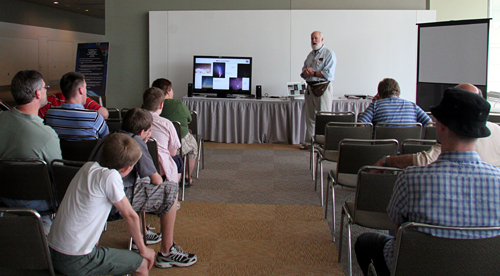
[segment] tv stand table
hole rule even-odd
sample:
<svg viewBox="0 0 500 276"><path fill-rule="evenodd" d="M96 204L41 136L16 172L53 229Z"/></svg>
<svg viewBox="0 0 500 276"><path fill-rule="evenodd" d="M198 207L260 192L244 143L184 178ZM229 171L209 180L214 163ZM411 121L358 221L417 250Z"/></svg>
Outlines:
<svg viewBox="0 0 500 276"><path fill-rule="evenodd" d="M221 98L189 97L185 96L182 100L187 106L189 110L195 110L198 114L198 132L204 134L204 140L225 143L279 143L298 144L303 142L305 135L305 116L304 99L291 100L287 98L265 98L261 99L231 98ZM353 111L356 115L366 109L371 100L358 100L336 99L332 103L334 111Z"/></svg>

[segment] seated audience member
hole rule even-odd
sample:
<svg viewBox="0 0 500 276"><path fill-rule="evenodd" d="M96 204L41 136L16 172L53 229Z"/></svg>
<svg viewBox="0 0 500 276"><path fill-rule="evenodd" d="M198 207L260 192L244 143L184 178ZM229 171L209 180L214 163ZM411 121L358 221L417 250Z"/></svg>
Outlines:
<svg viewBox="0 0 500 276"><path fill-rule="evenodd" d="M146 236L147 240L147 244L154 244L161 241L161 246L155 261L155 266L162 268L166 268L174 266L185 267L190 266L197 262L197 256L194 254L189 254L183 251L180 246L175 244L173 238L174 229L177 211L178 193L178 184L170 181L163 181L161 176L157 172L150 154L149 153L146 142L149 138L151 134L151 127L153 120L150 112L139 108L133 108L126 113L123 119L121 132L133 138L139 144L142 154L138 161L133 167L131 173L123 178L125 193L135 211L142 211L160 215L161 231L161 236L154 233L149 230ZM108 136L106 136L98 142L91 156L91 160L98 160L102 153L101 145L106 141Z"/></svg>
<svg viewBox="0 0 500 276"><path fill-rule="evenodd" d="M412 154L386 157L378 161L375 165L378 166L405 168L409 166L425 166L437 160L441 152L441 144L437 143L430 150ZM484 162L500 167L500 126L491 122L486 122L486 125L492 134L488 137L477 139L475 147L475 150ZM455 87L479 94L482 97L481 91L476 87L474 85L465 83Z"/></svg>
<svg viewBox="0 0 500 276"><path fill-rule="evenodd" d="M52 107L56 107L61 105L65 103L66 99L63 93L56 93L58 94L54 94L47 97L47 104L41 108L40 109L38 113L39 116L43 119L45 118L47 110L51 108ZM85 109L93 110L99 112L104 119L107 119L109 115L108 109L104 107L99 104L95 101L90 98L87 97L86 101L83 105Z"/></svg>
<svg viewBox="0 0 500 276"><path fill-rule="evenodd" d="M156 87L162 90L165 95L165 101L160 116L166 118L172 122L177 121L181 123L181 141L183 152L184 154L188 154L189 165L189 169L186 181L188 183L192 183L192 172L195 166L198 153L198 146L195 138L189 131L188 124L192 119L190 111L187 107L181 100L173 99L174 93L172 88L172 84L169 80L162 78L153 81L152 87ZM180 155L180 152L176 153Z"/></svg>
<svg viewBox="0 0 500 276"><path fill-rule="evenodd" d="M442 145L442 152L437 160L429 165L421 167L409 167L401 172L395 184L394 191L387 210L390 218L398 226L406 222L420 222L434 225L463 227L486 226L500 226L500 213L497 208L500 204L500 168L483 162L479 156L474 150L477 139L489 136L491 131L486 126L490 105L487 101L477 94L458 88L450 88L445 91L441 104L430 108L432 114L436 119L437 139ZM395 237L380 233L364 233L358 237L355 246L355 250L358 262L364 274L367 275L368 266L372 260L378 275L389 275L393 259L395 241ZM430 234L442 237L459 239L464 238L471 238L472 234L466 231L457 232L424 230ZM485 231L485 233L474 234L473 238L485 238L500 235L498 231Z"/></svg>
<svg viewBox="0 0 500 276"><path fill-rule="evenodd" d="M158 144L158 149L160 168L160 174L165 176L168 181L179 182L179 164L172 159L177 155L177 151L181 146L176 130L172 122L166 118L160 117L164 103L164 93L158 88L153 87L146 90L143 95L143 107L151 113L153 120L151 136L157 140Z"/></svg>
<svg viewBox="0 0 500 276"><path fill-rule="evenodd" d="M71 182L60 206L51 231L48 238L53 265L56 271L65 275L121 275L133 273L140 275L148 275L153 264L155 255L154 250L147 248L142 239L140 221L125 195L122 178L128 175L141 155L141 147L126 134L110 134L102 146L102 154L97 162L88 162L80 169ZM128 231L132 237L138 249L139 253L133 251L103 247L97 245L106 221L107 215L113 205L121 212L126 223Z"/></svg>
<svg viewBox="0 0 500 276"><path fill-rule="evenodd" d="M94 136L98 138L102 138L109 133L109 129L103 117L97 111L85 109L83 105L86 101L87 97L86 83L83 75L76 72L71 72L64 74L60 81L60 85L62 92L66 99L66 102L59 106L50 108L47 112L45 118L45 124L50 126L54 129L61 139L68 140L73 140L96 139L88 136Z"/></svg>
<svg viewBox="0 0 500 276"><path fill-rule="evenodd" d="M42 119L37 116L39 108L46 104L47 94L46 86L41 74L34 70L19 71L12 80L11 85L11 93L17 105L17 106L8 111L0 112L0 158L7 158L32 159L40 159L45 161L49 166L53 159L62 159L58 136L52 128L44 125ZM0 200L10 207L17 207L30 208L40 211L46 211L51 209L50 202L43 200L34 200L28 201L4 198ZM45 231L48 232L52 223L49 216L43 216L42 218Z"/></svg>
<svg viewBox="0 0 500 276"><path fill-rule="evenodd" d="M373 101L363 113L359 116L358 121L361 122L371 122L374 126L378 123L413 123L418 122L425 126L427 123L432 121L431 119L419 106L412 102L404 99L399 98L400 94L400 88L398 83L394 79L386 78L381 81L378 86L378 96L380 99Z"/></svg>

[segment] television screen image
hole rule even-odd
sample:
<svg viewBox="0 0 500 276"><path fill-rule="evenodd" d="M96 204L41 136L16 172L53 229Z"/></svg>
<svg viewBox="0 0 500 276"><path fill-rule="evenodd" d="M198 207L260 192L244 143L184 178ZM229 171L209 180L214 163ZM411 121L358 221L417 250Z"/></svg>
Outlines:
<svg viewBox="0 0 500 276"><path fill-rule="evenodd" d="M251 94L252 64L252 57L235 57L213 56L194 56L193 65L193 93L216 93L218 97L225 97L229 94Z"/></svg>

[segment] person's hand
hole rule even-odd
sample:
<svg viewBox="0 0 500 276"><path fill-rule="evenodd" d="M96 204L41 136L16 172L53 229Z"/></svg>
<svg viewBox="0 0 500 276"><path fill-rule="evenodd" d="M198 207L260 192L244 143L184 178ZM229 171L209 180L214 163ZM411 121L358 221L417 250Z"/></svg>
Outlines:
<svg viewBox="0 0 500 276"><path fill-rule="evenodd" d="M380 160L376 162L373 166L384 167L384 164L383 159L380 159ZM383 171L377 170L370 170L370 173L380 173Z"/></svg>
<svg viewBox="0 0 500 276"><path fill-rule="evenodd" d="M143 252L139 252L140 255L147 260L148 260L148 270L152 270L151 269L154 264L155 258L155 252L153 249L145 247L145 249Z"/></svg>

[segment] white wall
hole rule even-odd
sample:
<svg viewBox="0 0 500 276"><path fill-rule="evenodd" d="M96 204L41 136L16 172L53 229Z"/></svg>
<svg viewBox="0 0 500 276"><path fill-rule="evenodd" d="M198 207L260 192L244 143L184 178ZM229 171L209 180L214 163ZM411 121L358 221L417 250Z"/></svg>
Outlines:
<svg viewBox="0 0 500 276"><path fill-rule="evenodd" d="M429 9L436 10L436 21L462 20L467 19L488 18L488 8L489 0L429 0Z"/></svg>
<svg viewBox="0 0 500 276"><path fill-rule="evenodd" d="M255 93L255 84L263 85L263 92L272 95L286 95L286 83L292 81L302 81L299 75L305 58L310 51L310 33L315 30L321 30L325 37L325 44L336 52L338 63L335 76L334 87L335 95L340 96L347 94L376 94L377 82L386 77L395 78L400 84L402 91L402 97L414 101L416 88L417 22L433 22L435 18L435 11L325 10L284 10L278 11L162 11L150 12L150 82L159 77L165 77L173 81L176 98L184 97L188 82L192 82L193 55L240 56L253 56L253 71L252 92Z"/></svg>
<svg viewBox="0 0 500 276"><path fill-rule="evenodd" d="M100 42L105 41L105 35L100 35L83 33L63 30L0 22L0 86L9 85L13 77L18 71L30 69L37 70L42 73L46 82L58 82L61 76L67 72L75 70L77 44L87 42Z"/></svg>

